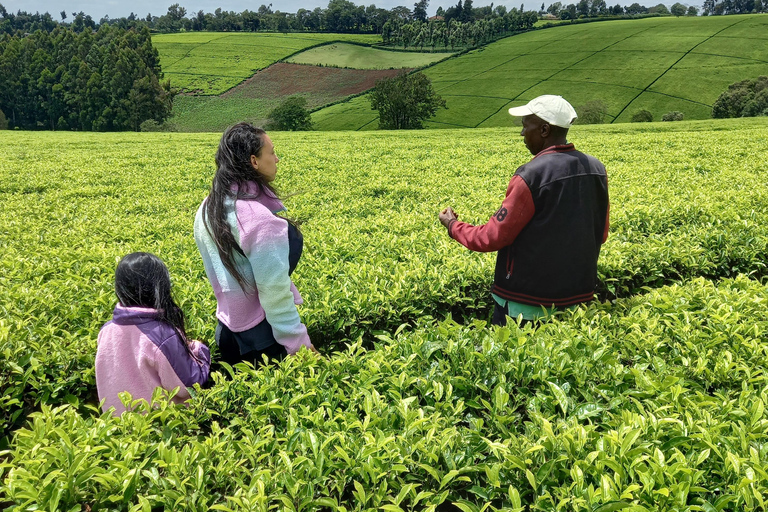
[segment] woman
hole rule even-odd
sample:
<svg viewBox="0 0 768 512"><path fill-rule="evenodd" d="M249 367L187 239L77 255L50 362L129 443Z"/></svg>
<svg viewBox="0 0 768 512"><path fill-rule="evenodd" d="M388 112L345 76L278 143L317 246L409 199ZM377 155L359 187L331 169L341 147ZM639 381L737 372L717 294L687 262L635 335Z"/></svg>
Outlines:
<svg viewBox="0 0 768 512"><path fill-rule="evenodd" d="M204 262L205 270L217 300L217 319L216 340L224 361L231 364L246 360L257 366L265 355L268 359L279 359L296 352L303 346L315 351L295 306L303 301L289 277L301 256L303 241L300 232L291 222L277 215L285 209L271 184L275 179L279 160L271 140L263 130L246 123L240 123L228 129L223 135L215 158L217 167L210 193L197 211L194 226L195 239Z"/></svg>

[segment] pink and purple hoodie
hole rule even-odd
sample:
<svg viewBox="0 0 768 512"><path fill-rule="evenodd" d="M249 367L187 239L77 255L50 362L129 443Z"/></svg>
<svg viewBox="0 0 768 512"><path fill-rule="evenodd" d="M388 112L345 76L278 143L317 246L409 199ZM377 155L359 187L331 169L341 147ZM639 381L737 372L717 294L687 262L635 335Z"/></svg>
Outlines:
<svg viewBox="0 0 768 512"><path fill-rule="evenodd" d="M203 259L205 270L217 300L216 317L233 332L242 332L255 326L266 319L271 326L276 341L285 347L288 354L294 354L303 346L311 347L311 343L305 326L301 321L295 306L304 302L289 276L289 225L287 220L275 214L285 210L281 201L268 191L260 193L256 183L249 183L246 191L254 199L240 199L228 198L225 202L228 223L235 239L246 256L235 253L235 260L245 279L256 284L256 292L249 294L245 293L223 264L212 236L208 231L203 220L205 200L197 211L194 223L194 234L196 243Z"/></svg>
<svg viewBox="0 0 768 512"><path fill-rule="evenodd" d="M196 383L202 385L208 380L210 369L210 353L208 347L197 341L190 342L190 347L193 357L185 349L183 340L175 329L168 323L157 319L157 310L149 308L124 307L119 304L114 308L113 319L103 326L99 333L95 365L97 389L100 402L104 400L102 408L105 412L114 406L116 417L126 410L117 394L128 391L134 400L143 399L149 402L155 389L159 386L169 391L179 386L179 390L173 399L174 403L182 403L191 397L187 389Z"/></svg>

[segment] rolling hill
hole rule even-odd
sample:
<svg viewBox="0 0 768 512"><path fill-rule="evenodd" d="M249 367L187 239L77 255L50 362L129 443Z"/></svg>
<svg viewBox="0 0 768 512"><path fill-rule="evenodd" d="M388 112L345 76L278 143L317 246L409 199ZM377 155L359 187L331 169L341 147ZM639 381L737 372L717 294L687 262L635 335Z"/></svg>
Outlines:
<svg viewBox="0 0 768 512"><path fill-rule="evenodd" d="M593 100L601 100L608 106L609 122L629 122L633 114L642 109L648 109L658 121L666 111L682 111L687 119L710 118L712 103L731 82L768 73L768 15L740 15L711 17L681 18L666 17L581 24L570 24L513 36L427 68L424 72L430 77L437 92L447 100L448 109L440 111L427 127L489 127L510 125L507 108L524 103L541 94L561 94L577 107ZM321 130L367 130L377 128L377 119L365 95L313 113L314 124Z"/></svg>
<svg viewBox="0 0 768 512"><path fill-rule="evenodd" d="M153 35L152 41L158 52L165 77L171 79L172 85L185 93L200 95L219 95L251 77L258 71L282 59L307 48L334 41L350 41L362 43L374 43L381 40L380 36L364 34L297 34L204 32L186 32L181 33Z"/></svg>

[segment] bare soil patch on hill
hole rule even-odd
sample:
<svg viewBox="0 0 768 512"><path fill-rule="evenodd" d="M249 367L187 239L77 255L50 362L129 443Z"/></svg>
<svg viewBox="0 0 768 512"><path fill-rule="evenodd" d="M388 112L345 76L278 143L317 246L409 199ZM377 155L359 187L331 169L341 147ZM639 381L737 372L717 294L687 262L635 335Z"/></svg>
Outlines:
<svg viewBox="0 0 768 512"><path fill-rule="evenodd" d="M293 95L300 95L306 97L310 108L338 101L348 96L360 93L372 88L379 79L396 76L402 69L371 70L349 69L285 63L276 63L260 71L249 79L232 89L222 94L221 98L266 99L280 99Z"/></svg>

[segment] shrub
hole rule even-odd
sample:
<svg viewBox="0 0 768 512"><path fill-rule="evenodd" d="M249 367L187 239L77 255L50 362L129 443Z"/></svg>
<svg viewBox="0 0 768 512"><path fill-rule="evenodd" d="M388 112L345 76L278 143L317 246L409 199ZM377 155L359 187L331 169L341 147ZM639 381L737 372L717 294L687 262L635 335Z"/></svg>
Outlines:
<svg viewBox="0 0 768 512"><path fill-rule="evenodd" d="M576 109L578 115L577 122L580 124L603 124L608 114L608 106L603 100L593 100L588 102Z"/></svg>
<svg viewBox="0 0 768 512"><path fill-rule="evenodd" d="M753 80L743 80L729 85L727 90L722 93L714 103L712 113L712 118L753 117L764 115L768 108L768 76L761 76Z"/></svg>
<svg viewBox="0 0 768 512"><path fill-rule="evenodd" d="M8 128L8 122L7 118L3 112L4 111L0 110L0 130L7 130Z"/></svg>
<svg viewBox="0 0 768 512"><path fill-rule="evenodd" d="M651 112L645 109L642 109L635 113L631 118L631 122L653 122L653 116Z"/></svg>
<svg viewBox="0 0 768 512"><path fill-rule="evenodd" d="M176 124L166 122L160 123L153 119L149 119L141 123L140 128L140 132L174 132L178 131Z"/></svg>
<svg viewBox="0 0 768 512"><path fill-rule="evenodd" d="M270 122L266 126L267 129L289 131L305 131L312 130L311 114L307 108L307 99L301 96L290 96L269 113Z"/></svg>
<svg viewBox="0 0 768 512"><path fill-rule="evenodd" d="M141 123L140 128L140 132L157 132L161 131L161 124L153 119L149 119Z"/></svg>
<svg viewBox="0 0 768 512"><path fill-rule="evenodd" d="M681 121L684 119L684 115L682 112L678 111L672 111L665 113L662 117L662 121Z"/></svg>

